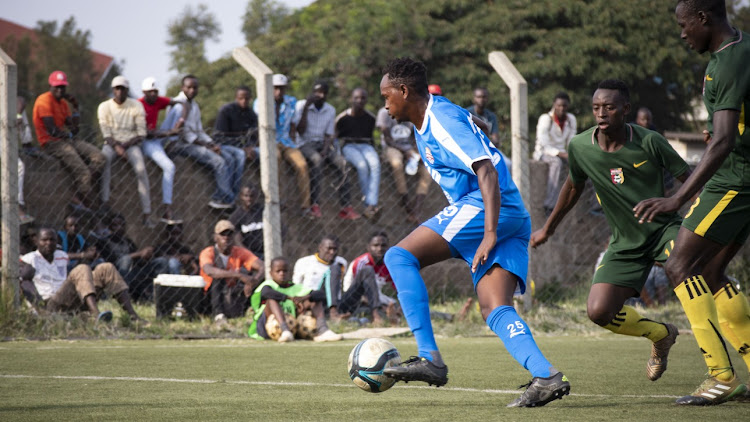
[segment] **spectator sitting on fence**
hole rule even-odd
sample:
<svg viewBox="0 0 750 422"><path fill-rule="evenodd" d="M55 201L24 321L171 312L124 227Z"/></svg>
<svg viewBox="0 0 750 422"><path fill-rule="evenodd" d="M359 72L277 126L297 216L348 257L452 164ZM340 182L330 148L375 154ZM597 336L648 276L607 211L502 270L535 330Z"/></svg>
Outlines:
<svg viewBox="0 0 750 422"><path fill-rule="evenodd" d="M25 254L21 259L26 265L21 270L21 287L25 297L36 307L44 307L51 312L75 312L87 310L93 315L97 315L97 320L110 321L113 315L111 311L100 311L96 300L104 293L116 299L130 316L131 320L143 321L133 309L127 285L114 266L108 263L102 264L92 271L91 267L85 264L80 264L71 271L67 271L68 256L65 252L56 249L57 235L53 229L42 228L39 233L36 251Z"/></svg>
<svg viewBox="0 0 750 422"><path fill-rule="evenodd" d="M159 96L155 78L149 77L143 80L141 88L144 95L139 100L144 107L147 135L141 145L142 150L144 155L156 163L162 170L162 207L160 213L162 222L169 224L176 224L182 221L175 217L172 210L174 177L176 169L174 163L167 155L163 146L164 138L178 134L182 126L189 107L183 107L183 114L173 128L167 131L161 131L156 128L159 112L167 107L178 103L167 97Z"/></svg>
<svg viewBox="0 0 750 422"><path fill-rule="evenodd" d="M293 283L290 279L290 270L287 258L277 257L272 260L270 266L271 280L267 280L257 287L251 297L250 301L254 311L254 320L247 333L251 338L262 339L273 339L279 342L287 342L294 341L295 335L287 323L288 318L296 319L298 329L296 334L297 338L307 338L302 333L301 327L309 325L304 321L311 316L316 321L312 339L317 342L339 341L344 337L335 333L327 326L324 309L325 295L320 292L312 292L310 288ZM279 325L280 330L276 331L272 329L275 324ZM278 338L275 334L280 331Z"/></svg>
<svg viewBox="0 0 750 422"><path fill-rule="evenodd" d="M347 261L342 257L338 256L339 242L337 237L329 234L324 236L318 244L318 249L315 254L303 257L297 260L294 266L293 279L294 284L304 285L312 290L322 292L313 294L324 294L326 298L326 304L325 308L329 310L329 315L332 320L337 320L350 316L339 312L337 308L341 295L342 278L347 266Z"/></svg>
<svg viewBox="0 0 750 422"><path fill-rule="evenodd" d="M236 192L231 191L234 184L233 178L238 164L232 155L222 153L222 147L214 142L205 132L202 125L200 108L195 100L199 90L199 83L197 78L191 74L182 78L182 91L175 99L178 103L171 108L161 126L161 131L169 131L180 127L184 118L182 133L177 137L171 137L167 149L179 155L186 156L211 169L215 179L216 189L208 205L216 209L227 209L232 207ZM186 116L182 117L184 107L190 106Z"/></svg>
<svg viewBox="0 0 750 422"><path fill-rule="evenodd" d="M400 199L400 203L408 215L408 219L411 223L419 224L422 207L432 179L426 168L422 163L416 144L412 122L398 122L389 115L384 106L378 113L376 123L381 133L381 145L384 150L384 155L392 169L392 173ZM405 174L418 175L417 185L413 199L409 194Z"/></svg>
<svg viewBox="0 0 750 422"><path fill-rule="evenodd" d="M79 264L86 264L93 268L99 263L104 262L99 257L98 249L95 243L87 243L85 238L80 232L79 218L74 215L69 215L64 222L64 229L57 232L58 240L58 246L62 251L67 253L69 261L67 268L69 272Z"/></svg>
<svg viewBox="0 0 750 422"><path fill-rule="evenodd" d="M228 103L221 107L217 116L215 126L214 140L223 145L229 145L244 150L246 158L251 161L259 158L258 139L258 119L256 114L250 106L251 100L251 92L249 87L242 85L236 89L235 96L235 101Z"/></svg>
<svg viewBox="0 0 750 422"><path fill-rule="evenodd" d="M380 231L372 234L367 246L367 252L351 261L343 279L343 291L338 310L344 313L355 313L362 303L362 299L366 299L368 307L372 314L374 324L381 325L383 321L380 311L384 312L390 319L395 315L396 300L382 293L382 288L387 284L395 288L389 272L383 260L385 254L389 246L388 235L384 232Z"/></svg>
<svg viewBox="0 0 750 422"><path fill-rule="evenodd" d="M107 160L102 179L102 200L106 203L110 200L111 168L112 162L116 154L119 158L128 160L136 175L138 196L141 204L143 225L148 228L152 228L156 225L150 218L151 211L150 186L143 153L140 144L147 136L144 106L138 101L128 97L129 91L129 82L124 76L116 76L112 81L113 98L101 103L98 108L98 119L104 142L102 151ZM121 178L128 178L124 175L117 175Z"/></svg>
<svg viewBox="0 0 750 422"><path fill-rule="evenodd" d="M133 300L151 301L153 294L152 280L157 274L167 273L166 262L153 260L154 256L154 246L149 246L138 248L134 241L127 236L126 231L127 227L125 218L120 214L112 214L108 226L110 234L101 241L102 245L101 254L104 260L114 264L129 286Z"/></svg>
<svg viewBox="0 0 750 422"><path fill-rule="evenodd" d="M191 248L182 241L183 227L182 223L166 224L163 233L164 243L157 246L154 252L155 261L164 263L166 260L166 266L168 274L174 274L197 275L199 271L198 263L196 255L192 252Z"/></svg>
<svg viewBox="0 0 750 422"><path fill-rule="evenodd" d="M26 101L24 97L19 95L17 98L17 109L16 122L18 137L21 143L23 151L31 151L32 136L30 127L27 116L25 111ZM34 217L26 213L24 194L24 184L25 166L19 155L18 162L18 213L19 223L23 225L34 221Z"/></svg>
<svg viewBox="0 0 750 422"><path fill-rule="evenodd" d="M350 102L351 107L338 115L336 119L336 136L340 144L342 153L348 162L352 164L357 171L361 191L364 198L365 210L363 214L368 219L376 218L380 211L378 204L380 177L380 159L374 147L373 134L375 126L375 116L365 109L368 95L364 88L355 88L352 92Z"/></svg>
<svg viewBox="0 0 750 422"><path fill-rule="evenodd" d="M312 218L317 217L312 213L310 193L310 180L307 162L297 146L296 140L297 136L296 127L294 123L294 115L297 101L295 97L285 94L288 78L282 74L274 74L272 79L274 87L274 92L276 139L279 157L288 162L294 169L300 197L300 210L302 215ZM258 114L258 98L254 102L254 111ZM320 210L318 206L318 215Z"/></svg>
<svg viewBox="0 0 750 422"><path fill-rule="evenodd" d="M226 325L226 319L243 316L249 307L249 298L262 279L265 271L264 262L244 247L234 245L235 227L229 220L221 220L216 223L213 236L215 244L202 250L199 256L200 274L206 282L205 290L210 298L212 315L217 325Z"/></svg>
<svg viewBox="0 0 750 422"><path fill-rule="evenodd" d="M37 98L34 105L32 118L40 145L43 151L60 161L61 165L72 173L74 192L71 202L74 207L81 207L94 208L95 200L91 192L94 181L99 181L99 177L106 166L106 159L99 149L93 145L78 138L79 124L80 117L76 98L66 92L68 83L66 74L61 71L55 71L50 74L48 81L51 89ZM72 114L68 103L74 108Z"/></svg>
<svg viewBox="0 0 750 422"><path fill-rule="evenodd" d="M533 159L548 163L547 189L544 204L545 215L549 215L556 204L561 187L560 178L567 164L568 157L567 148L570 141L577 131L577 124L575 116L567 111L570 105L570 99L567 93L561 92L555 96L552 109L539 117L536 130L536 143Z"/></svg>
<svg viewBox="0 0 750 422"><path fill-rule="evenodd" d="M329 88L325 82L316 82L311 93L306 100L298 101L296 105L295 118L296 129L299 134L298 142L300 150L307 161L310 169L311 197L312 204L310 214L314 219L322 216L320 208L323 163L327 161L333 164L336 169L335 181L331 185L339 192L339 202L342 207L338 214L341 219L355 220L361 217L350 204L351 188L347 180L347 164L345 159L338 153L333 144L334 128L334 123L336 115L335 109L326 101Z"/></svg>
<svg viewBox="0 0 750 422"><path fill-rule="evenodd" d="M247 184L241 188L239 196L238 206L228 218L236 228L235 239L235 243L248 249L262 260L264 255L263 224L263 214L264 208L263 204L256 202L259 195L258 187L253 184Z"/></svg>
<svg viewBox="0 0 750 422"><path fill-rule="evenodd" d="M489 102L489 92L486 88L478 87L473 90L473 104L465 108L470 113L483 121L487 127L485 133L492 142L498 149L500 148L499 129L498 119L495 113L486 108Z"/></svg>

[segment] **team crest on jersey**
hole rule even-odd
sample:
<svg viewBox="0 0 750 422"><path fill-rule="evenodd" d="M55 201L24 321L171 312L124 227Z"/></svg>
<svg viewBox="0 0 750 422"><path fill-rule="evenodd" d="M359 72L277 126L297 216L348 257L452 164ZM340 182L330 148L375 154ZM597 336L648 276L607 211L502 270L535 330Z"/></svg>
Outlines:
<svg viewBox="0 0 750 422"><path fill-rule="evenodd" d="M623 184L624 182L624 174L622 168L613 168L615 169L610 169L611 179L614 184Z"/></svg>
<svg viewBox="0 0 750 422"><path fill-rule="evenodd" d="M428 147L425 147L425 157L430 164L434 164L434 157Z"/></svg>

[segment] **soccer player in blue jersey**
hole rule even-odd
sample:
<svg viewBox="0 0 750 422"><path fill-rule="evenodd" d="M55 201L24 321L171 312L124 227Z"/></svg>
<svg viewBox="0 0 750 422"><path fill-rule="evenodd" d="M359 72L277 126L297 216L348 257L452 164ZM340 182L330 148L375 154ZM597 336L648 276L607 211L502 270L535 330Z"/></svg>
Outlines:
<svg viewBox="0 0 750 422"><path fill-rule="evenodd" d="M570 385L566 377L549 363L537 346L527 325L512 306L512 298L517 286L524 291L528 264L528 247L531 225L529 216L499 152L474 122L469 112L442 97L429 94L424 63L408 58L399 58L387 63L380 86L388 113L399 122L409 121L414 124L418 149L425 165L448 199L450 205L420 226L386 253L385 262L394 281L404 314L417 342L419 356L413 357L400 366L386 369L386 375L401 381L422 381L439 386L446 384L448 370L438 350L431 325L427 290L419 272L421 268L454 257L464 259L470 266L483 317L488 325L500 338L509 352L533 377L524 393L508 407L529 407L542 406L569 393Z"/></svg>

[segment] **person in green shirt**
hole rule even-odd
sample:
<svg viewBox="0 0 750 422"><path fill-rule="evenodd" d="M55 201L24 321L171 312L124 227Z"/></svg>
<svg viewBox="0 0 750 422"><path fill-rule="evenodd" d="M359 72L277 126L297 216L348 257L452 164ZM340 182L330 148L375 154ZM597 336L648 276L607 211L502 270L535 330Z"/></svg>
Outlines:
<svg viewBox="0 0 750 422"><path fill-rule="evenodd" d="M248 331L249 337L257 339L267 339L272 338L266 327L269 319L272 315L281 327L281 334L276 340L281 343L294 341L295 337L294 331L287 321L297 320L305 311L310 311L316 322L314 341L318 342L335 341L341 340L343 337L328 328L325 318L323 303L326 299L324 294L318 295L310 289L300 284L294 284L291 279L291 272L287 258L277 257L272 260L270 266L271 279L263 282L255 289L250 299L254 314L253 321Z"/></svg>
<svg viewBox="0 0 750 422"><path fill-rule="evenodd" d="M689 167L660 134L637 125L626 124L626 118L631 109L628 86L618 79L600 82L592 98L592 109L597 125L574 137L568 147L569 173L554 208L543 227L531 234L530 245L535 248L546 242L580 197L587 179L592 181L612 234L607 250L596 270L587 302L588 317L595 323L617 334L646 337L653 342L651 356L647 364L647 377L653 381L659 379L667 367L668 353L678 334L677 328L672 324L656 322L641 316L635 308L624 304L627 299L638 296L654 262L665 262L670 255L681 219L675 212L659 216L653 223L639 224L632 214L633 206L643 199L664 194L663 168L679 180L685 181L690 173Z"/></svg>
<svg viewBox="0 0 750 422"><path fill-rule="evenodd" d="M639 203L633 208L634 216L646 225L666 214L672 213L703 189L685 217L675 243L674 251L665 268L677 296L682 303L709 370L709 378L692 393L677 400L677 404L694 405L719 404L736 397L748 401L747 386L741 383L735 372L726 350L722 333L750 367L750 307L746 296L725 277L726 267L750 235L750 133L747 129L750 100L750 35L731 26L728 22L724 0L679 0L675 10L676 19L681 29L681 36L691 48L699 53L709 52L711 56L703 79L703 100L708 113L707 129L704 133L708 146L694 172L673 196L664 198L659 195Z"/></svg>

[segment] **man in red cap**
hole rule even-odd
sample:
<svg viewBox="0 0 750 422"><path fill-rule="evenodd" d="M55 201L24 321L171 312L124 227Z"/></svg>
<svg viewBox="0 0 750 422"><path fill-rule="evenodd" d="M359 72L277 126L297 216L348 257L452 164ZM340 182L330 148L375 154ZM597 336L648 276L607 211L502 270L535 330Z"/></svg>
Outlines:
<svg viewBox="0 0 750 422"><path fill-rule="evenodd" d="M39 143L43 151L60 160L62 165L72 173L75 180L75 192L72 201L74 206L92 206L93 200L90 194L92 187L93 180L98 178L106 163L106 159L99 149L93 145L75 137L79 129L80 116L78 110L78 103L75 97L65 92L68 84L66 73L60 71L53 71L48 78L50 89L36 99L33 110L33 121ZM72 113L68 104L73 107Z"/></svg>

